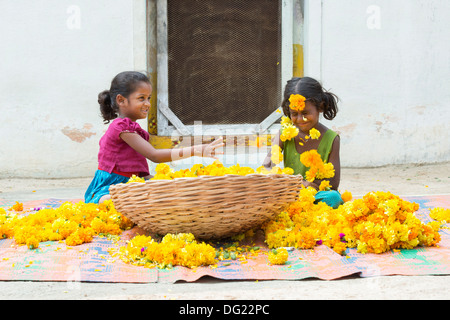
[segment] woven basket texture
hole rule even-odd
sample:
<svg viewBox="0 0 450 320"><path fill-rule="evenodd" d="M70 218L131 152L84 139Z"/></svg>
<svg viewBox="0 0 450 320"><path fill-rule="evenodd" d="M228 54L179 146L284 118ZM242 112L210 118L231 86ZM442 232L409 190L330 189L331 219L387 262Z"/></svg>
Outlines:
<svg viewBox="0 0 450 320"><path fill-rule="evenodd" d="M192 233L197 239L218 239L233 236L259 227L265 222L272 219L297 198L302 178L301 176L274 174L265 175L261 174L252 174L248 175L202 176L196 178L180 178L172 180L150 180L143 183L133 183L112 185L109 190L116 209L139 226L151 233L162 235L169 233Z"/></svg>

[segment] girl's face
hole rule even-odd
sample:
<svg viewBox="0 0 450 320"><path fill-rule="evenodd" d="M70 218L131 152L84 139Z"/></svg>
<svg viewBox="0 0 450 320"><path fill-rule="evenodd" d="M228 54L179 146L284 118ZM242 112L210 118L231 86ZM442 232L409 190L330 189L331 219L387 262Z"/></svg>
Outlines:
<svg viewBox="0 0 450 320"><path fill-rule="evenodd" d="M145 82L141 82L133 93L130 94L128 98L126 98L121 95L117 95L117 102L119 106L119 113L121 117L127 117L134 121L138 119L143 119L147 118L150 106L150 100L152 92L152 88L150 84Z"/></svg>
<svg viewBox="0 0 450 320"><path fill-rule="evenodd" d="M301 111L290 109L290 117L293 123L296 127L300 129L300 131L306 135L308 135L310 130L316 127L319 121L320 112L316 106L310 101L305 101L305 108Z"/></svg>

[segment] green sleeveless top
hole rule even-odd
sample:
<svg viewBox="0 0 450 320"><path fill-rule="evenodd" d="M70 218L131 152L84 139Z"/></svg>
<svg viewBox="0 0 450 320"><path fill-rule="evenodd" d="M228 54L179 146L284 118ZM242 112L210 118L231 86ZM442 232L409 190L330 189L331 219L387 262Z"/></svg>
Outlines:
<svg viewBox="0 0 450 320"><path fill-rule="evenodd" d="M289 167L293 169L295 174L300 174L304 177L308 168L303 165L300 161L300 154L297 152L294 139L292 139L284 142L283 158L284 162L284 167ZM328 162L332 147L333 142L337 135L337 133L329 129L323 134L317 150L317 151L321 156L322 160L326 163Z"/></svg>

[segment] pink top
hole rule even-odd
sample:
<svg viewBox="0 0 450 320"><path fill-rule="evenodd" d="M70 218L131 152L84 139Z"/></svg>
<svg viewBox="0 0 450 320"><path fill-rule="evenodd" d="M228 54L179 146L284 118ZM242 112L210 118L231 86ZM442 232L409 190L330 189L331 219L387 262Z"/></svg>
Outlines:
<svg viewBox="0 0 450 320"><path fill-rule="evenodd" d="M99 168L110 173L114 171L132 173L141 176L149 175L149 170L147 160L145 157L136 151L120 138L120 134L123 132L130 132L138 134L147 141L149 140L149 133L142 129L138 123L134 122L128 118L116 118L109 126L106 132L100 140L99 144L100 148L98 156Z"/></svg>

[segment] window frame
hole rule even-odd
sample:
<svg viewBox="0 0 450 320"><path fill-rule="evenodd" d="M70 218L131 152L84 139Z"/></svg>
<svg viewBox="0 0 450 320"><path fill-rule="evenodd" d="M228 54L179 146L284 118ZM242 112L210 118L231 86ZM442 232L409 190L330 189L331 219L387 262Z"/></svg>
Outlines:
<svg viewBox="0 0 450 320"><path fill-rule="evenodd" d="M275 110L260 123L256 124L207 125L201 126L203 132L198 132L198 123L193 125L184 125L171 109L168 100L169 95L168 88L168 36L167 27L168 23L167 14L167 0L154 0L156 3L156 66L157 72L156 81L157 85L156 111L157 135L174 137L185 136L210 135L240 135L263 134L270 134L276 132L280 129L280 125L276 123L282 115L281 107ZM281 0L281 79L280 84L282 93L287 81L292 78L294 65L293 60L294 49L293 38L293 12L295 0Z"/></svg>

